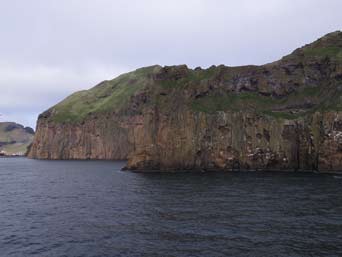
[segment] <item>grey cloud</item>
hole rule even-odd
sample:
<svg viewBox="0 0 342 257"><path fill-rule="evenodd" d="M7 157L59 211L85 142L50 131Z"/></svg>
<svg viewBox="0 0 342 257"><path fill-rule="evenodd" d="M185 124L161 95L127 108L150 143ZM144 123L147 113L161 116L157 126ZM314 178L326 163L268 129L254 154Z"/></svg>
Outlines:
<svg viewBox="0 0 342 257"><path fill-rule="evenodd" d="M144 66L155 64L167 65L184 63L192 67L198 66L207 67L213 64L240 65L247 64L260 64L273 61L302 45L308 43L329 32L341 29L342 21L340 14L342 4L341 0L300 0L296 1L280 0L241 0L237 1L221 0L175 0L171 1L149 0L99 0L95 1L87 0L1 0L0 5L0 29L1 33L0 48L0 89L2 93L0 97L0 113L11 111L11 118L18 118L18 123L22 120L28 109L32 110L28 116L33 117L74 91L88 88L100 81L114 77L120 73ZM29 118L29 125L34 125L35 119Z"/></svg>

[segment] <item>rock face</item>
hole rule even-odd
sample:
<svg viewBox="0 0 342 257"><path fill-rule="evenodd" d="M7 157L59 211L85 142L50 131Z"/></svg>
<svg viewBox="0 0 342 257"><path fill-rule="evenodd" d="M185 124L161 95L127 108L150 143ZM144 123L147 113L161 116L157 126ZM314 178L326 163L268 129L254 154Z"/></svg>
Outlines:
<svg viewBox="0 0 342 257"><path fill-rule="evenodd" d="M302 170L342 170L342 32L331 33L312 43L296 50L291 54L276 62L260 66L227 67L222 65L205 69L197 68L193 70L184 65L163 67L159 66L146 67L120 76L112 81L105 81L87 91L82 91L74 94L39 116L36 135L29 154L31 158L48 159L128 159L127 168L140 170L153 169L187 169L222 170L245 169Z"/></svg>
<svg viewBox="0 0 342 257"><path fill-rule="evenodd" d="M25 127L19 124L12 122L0 122L0 149L1 155L22 155L26 154L28 147L32 143L34 135L34 130L29 127Z"/></svg>

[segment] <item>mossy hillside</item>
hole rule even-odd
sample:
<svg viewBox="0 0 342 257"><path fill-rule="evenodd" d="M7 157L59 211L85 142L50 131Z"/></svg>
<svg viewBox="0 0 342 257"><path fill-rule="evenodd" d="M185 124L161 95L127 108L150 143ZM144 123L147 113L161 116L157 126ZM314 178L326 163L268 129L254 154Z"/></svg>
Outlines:
<svg viewBox="0 0 342 257"><path fill-rule="evenodd" d="M139 69L135 71L121 75L113 80L103 82L89 90L78 92L70 96L63 101L52 108L52 112L53 114L52 119L57 122L77 122L82 121L88 114L113 111L119 112L123 108L129 104L130 97L134 95L139 90L143 89L151 83L151 79L148 75L158 71L161 66L152 66Z"/></svg>

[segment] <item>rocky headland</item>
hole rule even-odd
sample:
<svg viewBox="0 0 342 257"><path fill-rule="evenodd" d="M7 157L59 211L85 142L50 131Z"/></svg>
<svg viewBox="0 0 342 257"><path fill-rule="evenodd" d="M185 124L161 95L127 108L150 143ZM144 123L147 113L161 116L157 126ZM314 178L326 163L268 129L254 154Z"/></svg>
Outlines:
<svg viewBox="0 0 342 257"><path fill-rule="evenodd" d="M304 46L275 62L259 66L228 67L224 65L191 69L185 65L161 67L157 65L140 69L120 76L110 81L103 81L92 89L75 93L43 113L39 116L35 137L28 157L42 159L89 159L128 160L127 168L134 170L191 170L195 169L208 170L260 169L279 170L308 170L331 171L342 170L342 32L338 31L327 35L310 44Z"/></svg>

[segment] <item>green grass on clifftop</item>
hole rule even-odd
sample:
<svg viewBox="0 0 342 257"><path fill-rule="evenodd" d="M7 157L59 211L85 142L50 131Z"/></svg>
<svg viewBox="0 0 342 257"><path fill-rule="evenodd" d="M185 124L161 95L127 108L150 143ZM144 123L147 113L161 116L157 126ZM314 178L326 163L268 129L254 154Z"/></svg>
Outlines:
<svg viewBox="0 0 342 257"><path fill-rule="evenodd" d="M161 67L157 66L152 66L150 67L142 68L132 72L124 74L112 80L103 82L89 90L77 92L73 94L52 108L53 115L52 119L57 122L78 122L83 120L88 115L92 113L106 112L108 111L117 112L129 104L130 97L134 95L138 90L142 89L150 83L150 80L148 74L155 72Z"/></svg>

